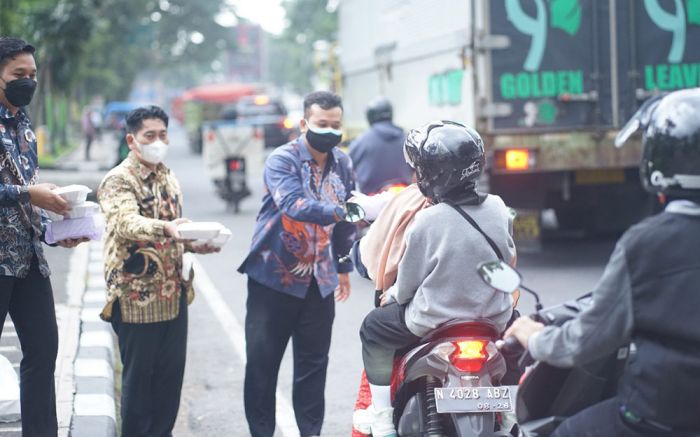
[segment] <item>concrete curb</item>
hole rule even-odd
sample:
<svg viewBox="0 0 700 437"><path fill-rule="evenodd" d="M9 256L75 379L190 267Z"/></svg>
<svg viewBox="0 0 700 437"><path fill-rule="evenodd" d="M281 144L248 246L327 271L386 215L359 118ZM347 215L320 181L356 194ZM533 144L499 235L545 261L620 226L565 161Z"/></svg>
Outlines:
<svg viewBox="0 0 700 437"><path fill-rule="evenodd" d="M90 242L89 247L89 256L84 264L83 271L87 278L87 282L83 284L82 309L80 316L81 332L73 368L74 372L75 392L70 437L116 437L116 416L114 394L114 344L110 325L100 320L99 315L105 300L105 284L103 276L102 247L101 242Z"/></svg>
<svg viewBox="0 0 700 437"><path fill-rule="evenodd" d="M88 261L89 249L87 245L80 245L74 250L69 263L69 272L66 278L66 288L68 297L66 305L56 305L57 320L59 320L59 346L56 364L55 380L56 380L57 413L59 437L65 437L69 435L73 412L74 392L74 368L73 364L77 353L80 331L80 313L82 309L82 298L85 287L85 267Z"/></svg>

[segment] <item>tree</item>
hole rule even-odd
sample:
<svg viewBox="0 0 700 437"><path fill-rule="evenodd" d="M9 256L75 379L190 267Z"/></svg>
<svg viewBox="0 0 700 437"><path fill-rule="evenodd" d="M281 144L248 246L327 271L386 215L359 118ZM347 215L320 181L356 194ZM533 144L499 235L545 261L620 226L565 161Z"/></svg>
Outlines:
<svg viewBox="0 0 700 437"><path fill-rule="evenodd" d="M283 7L285 8L288 24L281 36L277 37L270 36L270 72L271 80L281 86L289 85L302 94L311 90L311 78L315 75L314 54L314 42L319 41L326 41L332 43L337 40L338 21L336 8L328 8L329 4L328 0L284 0Z"/></svg>
<svg viewBox="0 0 700 437"><path fill-rule="evenodd" d="M55 138L66 139L66 123L54 123L54 118L66 120L69 101L79 105L88 102L91 96L100 95L110 99L126 99L138 74L168 75L177 79L185 71L190 82L197 78L197 73L208 71L220 52L233 44L227 30L215 22L214 17L224 6L224 0L3 0L0 9L0 34L21 37L36 46L40 86L32 107L35 124L48 124Z"/></svg>

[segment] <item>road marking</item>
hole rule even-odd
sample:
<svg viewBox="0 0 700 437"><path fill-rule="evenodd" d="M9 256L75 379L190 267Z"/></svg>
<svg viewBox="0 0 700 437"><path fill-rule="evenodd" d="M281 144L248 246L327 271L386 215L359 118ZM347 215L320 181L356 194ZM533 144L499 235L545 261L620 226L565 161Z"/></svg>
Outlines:
<svg viewBox="0 0 700 437"><path fill-rule="evenodd" d="M10 337L17 337L18 335L16 331L10 330L3 330L2 335L3 338Z"/></svg>
<svg viewBox="0 0 700 437"><path fill-rule="evenodd" d="M196 258L192 256L192 265L195 270L195 285L197 292L203 296L219 322L241 361L245 365L246 358L244 330L238 321L202 266ZM277 426L285 437L299 437L299 432L296 423L294 412L290 402L278 389L276 393L276 418Z"/></svg>
<svg viewBox="0 0 700 437"><path fill-rule="evenodd" d="M15 432L21 432L23 428L19 427L13 427L11 428L0 428L1 433L0 434L4 433Z"/></svg>
<svg viewBox="0 0 700 437"><path fill-rule="evenodd" d="M12 352L19 351L19 349L15 346L0 346L0 352Z"/></svg>

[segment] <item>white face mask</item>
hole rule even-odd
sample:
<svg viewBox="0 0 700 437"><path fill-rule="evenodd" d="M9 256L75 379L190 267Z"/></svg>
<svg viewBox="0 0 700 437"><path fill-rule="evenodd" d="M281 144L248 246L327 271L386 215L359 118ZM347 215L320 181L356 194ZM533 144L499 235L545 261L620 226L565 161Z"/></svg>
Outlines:
<svg viewBox="0 0 700 437"><path fill-rule="evenodd" d="M134 141L140 151L141 157L143 160L151 164L156 165L162 162L167 154L169 145L160 140L158 140L150 144L139 144L134 137Z"/></svg>

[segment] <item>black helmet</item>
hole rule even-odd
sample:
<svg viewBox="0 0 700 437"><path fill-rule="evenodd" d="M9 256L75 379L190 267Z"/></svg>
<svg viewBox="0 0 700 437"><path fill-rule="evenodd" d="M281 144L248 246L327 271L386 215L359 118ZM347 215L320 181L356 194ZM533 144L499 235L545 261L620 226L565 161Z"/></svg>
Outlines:
<svg viewBox="0 0 700 437"><path fill-rule="evenodd" d="M640 167L640 176L646 190L653 193L663 193L672 197L689 198L700 198L700 87L673 92L665 95L655 97L644 103L618 135L616 139L616 146L620 147L636 130L643 129L643 152Z"/></svg>
<svg viewBox="0 0 700 437"><path fill-rule="evenodd" d="M366 112L367 119L370 125L371 125L380 121L391 121L393 117L393 111L392 106L389 100L383 97L377 97L368 104Z"/></svg>
<svg viewBox="0 0 700 437"><path fill-rule="evenodd" d="M482 172L485 164L484 147L481 137L475 130L458 123L450 121L435 121L410 132L404 144L404 151L407 163L415 169L419 188L426 197L438 201L449 200L458 201L464 198L466 194L473 194L476 190L476 183Z"/></svg>

